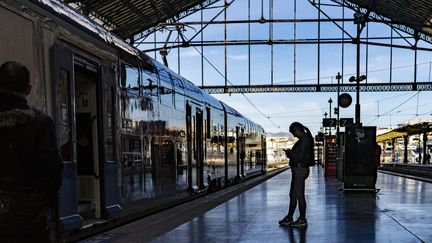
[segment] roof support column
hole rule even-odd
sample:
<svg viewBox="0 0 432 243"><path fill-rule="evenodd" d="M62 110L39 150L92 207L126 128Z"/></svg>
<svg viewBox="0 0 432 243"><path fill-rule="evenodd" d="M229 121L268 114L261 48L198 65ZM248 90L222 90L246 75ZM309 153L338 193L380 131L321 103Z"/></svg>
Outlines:
<svg viewBox="0 0 432 243"><path fill-rule="evenodd" d="M224 5L224 22L225 20L224 27L224 61L225 73L224 71L225 87L229 86L228 85L227 70L228 63L227 65L227 22L226 24L227 18L227 8L228 4L226 0L225 0Z"/></svg>
<svg viewBox="0 0 432 243"><path fill-rule="evenodd" d="M414 79L413 90L417 90L417 49L418 51L417 44L419 39L419 35L421 35L416 31L414 35L415 41L415 45L413 46L414 50Z"/></svg>
<svg viewBox="0 0 432 243"><path fill-rule="evenodd" d="M321 8L320 10L321 6L320 0L318 0L318 26L317 35L318 33L317 42L318 40L317 47L317 88L319 91L320 87L320 55L321 49L320 51L321 43ZM331 114L331 111L330 112Z"/></svg>

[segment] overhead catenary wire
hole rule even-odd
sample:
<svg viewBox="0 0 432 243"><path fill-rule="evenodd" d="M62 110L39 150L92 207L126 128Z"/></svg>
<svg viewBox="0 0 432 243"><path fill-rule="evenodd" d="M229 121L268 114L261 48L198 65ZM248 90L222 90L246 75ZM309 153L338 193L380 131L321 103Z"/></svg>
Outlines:
<svg viewBox="0 0 432 243"><path fill-rule="evenodd" d="M301 109L291 110L286 112L282 112L268 113L269 116L279 115L295 113L301 112L316 111L322 111L327 107L316 107L318 108L310 109ZM375 103L381 101L389 100L398 98L410 94L410 92L406 92L406 93L394 95L394 96L384 98L377 100L362 103L362 104L366 104ZM423 104L420 106L423 106L430 103L425 103L427 104ZM246 113L245 115L251 115L247 113ZM322 116L322 114L319 115Z"/></svg>
<svg viewBox="0 0 432 243"><path fill-rule="evenodd" d="M276 128L280 129L281 132L284 132L281 128L280 126L273 122L273 120L267 115L263 112L243 93L241 93L248 103L252 105L258 112L272 123ZM215 66L204 56L202 54L194 45L193 48L201 55L202 55L205 61L220 75L224 78L226 78L225 77L216 66ZM233 85L232 82L227 79L226 80L229 84Z"/></svg>
<svg viewBox="0 0 432 243"><path fill-rule="evenodd" d="M325 108L320 106L320 108L310 109L292 110L285 112L266 113L271 118L285 119L286 118L303 118L314 117L318 118L322 117L322 112ZM413 113L399 113L402 111L409 111L418 106L411 106L404 109L398 110L397 114L386 113L382 114L376 113L378 114L364 114L361 116L368 117L386 117L391 116L398 117L417 116ZM363 104L367 104L372 103L388 100L396 99L413 93L411 92L407 92L403 94L399 94L377 100L372 101L363 103ZM247 116L252 117L262 116L262 114L258 114L246 113ZM428 103L419 104L418 107L424 107L432 104L432 102L426 102ZM418 116L430 115L432 111L430 112L419 113ZM302 115L298 115L299 112L308 113L309 111L309 114ZM312 111L320 111L319 114L316 114ZM296 115L289 115L294 114Z"/></svg>
<svg viewBox="0 0 432 243"><path fill-rule="evenodd" d="M262 115L268 119L270 119L272 115L271 114L267 114L261 111L260 110L259 114ZM264 18L264 1L262 0L261 3L261 14ZM247 100L247 102L252 104L254 104L250 101L254 99L249 100L245 95L243 92L242 94ZM206 62L211 64L212 67L216 70L218 69L213 65L210 62L206 57ZM397 67L394 69L399 68L400 68L412 66L413 65L410 65L408 66ZM226 79L228 79L227 76L229 75L220 75ZM368 70L368 73L370 73L374 72L374 70ZM201 56L204 56L204 52L201 52ZM204 83L204 78L201 79L202 83ZM225 68L225 73L227 73L226 66ZM382 71L380 70L375 70L375 72ZM228 6L224 6L225 8L225 13L226 11L226 7ZM249 78L249 84L251 81L249 76ZM419 112L417 108L417 116ZM427 64L430 65L431 65L429 61ZM271 79L272 81L273 79L273 75ZM289 112L285 113L287 114L291 113ZM279 128L280 127L276 125L276 127L277 127ZM270 4L270 0L269 0L269 4ZM201 50L203 49L201 46ZM256 109L256 105L254 108ZM230 81L229 83L232 84ZM272 36L271 33L270 36ZM205 69L203 68L202 68L203 70ZM227 85L228 82L226 82ZM421 65L423 64L418 64ZM383 69L386 70L388 69ZM249 74L250 76L250 71Z"/></svg>
<svg viewBox="0 0 432 243"><path fill-rule="evenodd" d="M267 119L277 128L282 132L284 132L279 125L278 125L267 115L258 108L244 93L241 93L242 95L250 105L254 107L259 113ZM225 79L226 84L228 83L232 85L234 84L232 82L228 80L227 75L222 74L217 67L212 64L204 55L203 53L198 50L195 46L192 46L211 67L220 75ZM231 1L231 3L227 4L226 0L225 2L225 6L224 10L226 15L226 7L227 9L233 1ZM186 41L190 41L185 37L184 37ZM225 72L227 71L225 65ZM172 48L171 46L170 50Z"/></svg>
<svg viewBox="0 0 432 243"><path fill-rule="evenodd" d="M381 116L384 115L385 115L395 110L401 106L406 103L413 98L418 95L421 91L416 92L414 95L411 96L407 99L395 107L382 114ZM380 118L380 116L378 116L376 118L371 121L370 121L366 124L370 124Z"/></svg>
<svg viewBox="0 0 432 243"><path fill-rule="evenodd" d="M194 48L204 59L208 63L214 68L216 72L222 76L225 80L225 82L230 84L232 85L234 84L230 81L229 81L226 72L227 74L226 61L225 64L225 75L220 72L204 55L204 54L199 51L195 46L193 46ZM247 102L251 105L262 115L271 122L274 126L282 131L279 125L275 124L272 119L258 108L244 93L241 93L243 97L247 100ZM229 4L228 5L226 0L225 2L225 6L224 11L225 17L226 19L226 10L233 1ZM225 32L225 40L226 38L226 30ZM226 48L225 50L225 57L226 55ZM264 8L264 5L262 5L262 8ZM262 18L263 16L263 11L262 13Z"/></svg>

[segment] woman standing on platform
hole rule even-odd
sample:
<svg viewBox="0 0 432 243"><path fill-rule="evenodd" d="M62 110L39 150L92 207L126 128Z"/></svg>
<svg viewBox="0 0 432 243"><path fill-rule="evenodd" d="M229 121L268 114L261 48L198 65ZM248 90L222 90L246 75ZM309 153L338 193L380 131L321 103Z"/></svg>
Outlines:
<svg viewBox="0 0 432 243"><path fill-rule="evenodd" d="M288 215L278 222L283 226L288 226L307 227L306 212L305 187L305 181L309 175L309 166L314 166L314 149L313 151L314 141L312 135L309 129L298 122L293 122L289 129L292 134L299 139L293 146L292 150L288 149L284 151L290 160L289 163L292 173L292 177L290 191L290 202ZM300 216L295 222L293 219L294 213L297 206L297 201L299 205Z"/></svg>

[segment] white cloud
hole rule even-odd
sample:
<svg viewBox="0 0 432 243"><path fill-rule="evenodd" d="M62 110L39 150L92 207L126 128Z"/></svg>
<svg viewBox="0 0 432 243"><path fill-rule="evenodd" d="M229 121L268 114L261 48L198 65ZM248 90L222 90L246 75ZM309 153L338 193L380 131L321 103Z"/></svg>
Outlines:
<svg viewBox="0 0 432 243"><path fill-rule="evenodd" d="M228 55L228 58L234 60L246 60L248 57L248 55L242 54L238 55Z"/></svg>
<svg viewBox="0 0 432 243"><path fill-rule="evenodd" d="M193 48L189 48L185 49L181 49L180 52L180 56L183 57L196 57L200 56L200 53L196 50Z"/></svg>

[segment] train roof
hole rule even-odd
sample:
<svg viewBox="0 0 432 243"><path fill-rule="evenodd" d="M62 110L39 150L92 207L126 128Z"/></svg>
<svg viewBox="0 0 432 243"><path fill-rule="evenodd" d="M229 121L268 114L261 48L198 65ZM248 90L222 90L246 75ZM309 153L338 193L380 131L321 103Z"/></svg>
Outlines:
<svg viewBox="0 0 432 243"><path fill-rule="evenodd" d="M179 75L164 65L160 63L152 58L147 56L149 61L155 66L158 71L162 69L166 70L174 77L176 77L172 81L174 86L180 87L184 87L185 95L198 101L204 103L213 107L221 110L223 109L221 104L219 100L218 100L214 97L208 94L202 90L190 81Z"/></svg>
<svg viewBox="0 0 432 243"><path fill-rule="evenodd" d="M173 84L178 87L183 86L186 95L196 100L204 103L218 109L222 110L224 105L227 110L227 112L236 116L251 121L233 108L218 100L212 96L204 92L190 81L177 74L162 64L145 54L122 39L104 28L97 23L82 15L69 6L58 0L32 0L30 1L40 6L54 14L68 21L83 30L99 38L105 42L114 46L130 54L141 58L151 62L158 70L163 69L168 70L176 79ZM257 123L250 121L254 124Z"/></svg>
<svg viewBox="0 0 432 243"><path fill-rule="evenodd" d="M249 124L249 126L254 126L255 128L262 129L260 130L264 132L264 130L261 126L243 115L239 112L233 108L229 106L225 103L221 101L219 101L225 108L227 112L228 113L245 120L247 124L248 122Z"/></svg>
<svg viewBox="0 0 432 243"><path fill-rule="evenodd" d="M110 32L95 22L77 12L69 6L58 0L32 0L32 2L42 6L49 11L54 14L66 19L71 23L85 28L84 31L88 32L98 37L107 43L111 44L133 55L139 56L139 50L125 42L124 40Z"/></svg>
<svg viewBox="0 0 432 243"><path fill-rule="evenodd" d="M178 75L162 64L143 53L141 51L127 43L119 37L105 29L95 22L77 12L69 6L58 0L31 0L35 3L43 6L43 8L58 16L68 20L69 22L78 26L85 31L99 38L105 42L114 46L132 55L140 57L149 60L158 69L166 69L173 75L177 77L177 78L174 82L181 80L182 84L174 83L178 88L181 84L184 87L186 94L199 101L206 102L210 105L216 108L222 109L222 107L217 99L204 92L191 82Z"/></svg>

